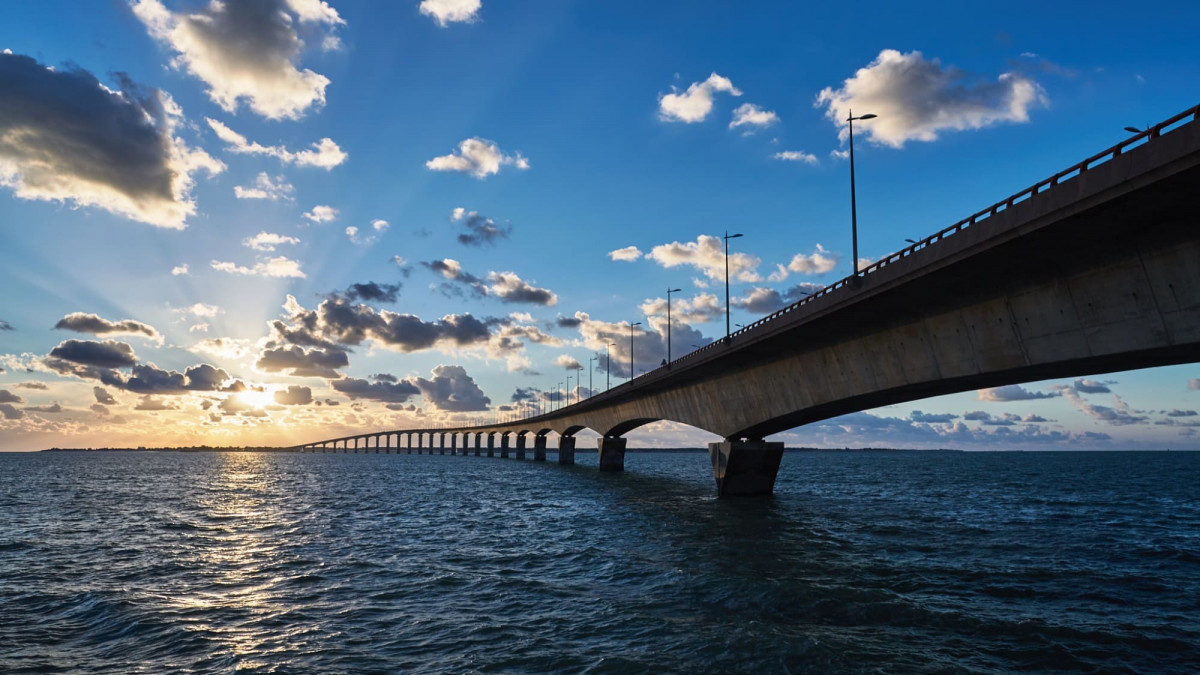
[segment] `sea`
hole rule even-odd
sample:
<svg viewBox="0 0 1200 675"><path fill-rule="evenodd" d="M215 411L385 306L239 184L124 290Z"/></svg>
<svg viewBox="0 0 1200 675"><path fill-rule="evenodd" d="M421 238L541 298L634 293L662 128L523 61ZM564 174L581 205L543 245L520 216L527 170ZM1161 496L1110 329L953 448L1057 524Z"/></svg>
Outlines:
<svg viewBox="0 0 1200 675"><path fill-rule="evenodd" d="M578 451L576 465L469 456L236 452L64 452L0 454L0 673L821 673L1194 673L1200 670L1200 452L796 451L785 454L773 497L717 499L708 456L702 452L628 453L621 473L599 473L594 453Z"/></svg>

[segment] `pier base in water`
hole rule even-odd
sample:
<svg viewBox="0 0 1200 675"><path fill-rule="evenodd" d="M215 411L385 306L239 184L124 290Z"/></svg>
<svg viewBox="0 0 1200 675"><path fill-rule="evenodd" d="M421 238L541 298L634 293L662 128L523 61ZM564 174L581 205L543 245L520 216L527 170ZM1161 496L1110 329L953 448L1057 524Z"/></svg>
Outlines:
<svg viewBox="0 0 1200 675"><path fill-rule="evenodd" d="M522 434L516 436L516 459L521 460L526 460L526 435Z"/></svg>
<svg viewBox="0 0 1200 675"><path fill-rule="evenodd" d="M784 447L783 442L747 441L725 441L708 445L719 496L759 496L772 494Z"/></svg>
<svg viewBox="0 0 1200 675"><path fill-rule="evenodd" d="M534 461L546 461L546 450L547 440L545 436L538 435L540 436L535 436L534 443Z"/></svg>
<svg viewBox="0 0 1200 675"><path fill-rule="evenodd" d="M624 471L624 459L627 439L620 437L602 437L597 440L599 455L599 471Z"/></svg>
<svg viewBox="0 0 1200 675"><path fill-rule="evenodd" d="M571 436L560 436L559 440L558 459L558 464L575 464L575 437Z"/></svg>

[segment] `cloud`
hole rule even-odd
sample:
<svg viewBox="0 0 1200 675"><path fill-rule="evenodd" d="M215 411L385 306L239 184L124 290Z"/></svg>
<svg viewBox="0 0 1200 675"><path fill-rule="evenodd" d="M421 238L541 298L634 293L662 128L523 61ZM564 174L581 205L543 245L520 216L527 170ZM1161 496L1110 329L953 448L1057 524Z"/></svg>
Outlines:
<svg viewBox="0 0 1200 675"><path fill-rule="evenodd" d="M200 318L211 318L217 316L221 311L219 307L215 305L197 302L187 307L174 309L172 311L176 313L189 315Z"/></svg>
<svg viewBox="0 0 1200 675"><path fill-rule="evenodd" d="M15 383L14 388L18 388L34 390L48 390L49 387L45 383L34 381L28 382Z"/></svg>
<svg viewBox="0 0 1200 675"><path fill-rule="evenodd" d="M1197 411L1193 410L1187 410L1173 409L1165 413L1169 417L1192 417L1198 415Z"/></svg>
<svg viewBox="0 0 1200 675"><path fill-rule="evenodd" d="M391 403L406 403L413 397L421 393L417 386L408 381L389 381L385 379L380 379L374 382L362 379L347 378L331 383L334 389L353 399L365 399Z"/></svg>
<svg viewBox="0 0 1200 675"><path fill-rule="evenodd" d="M609 252L609 256L611 260L615 261L634 262L643 256L642 252L635 246L630 245L626 247Z"/></svg>
<svg viewBox="0 0 1200 675"><path fill-rule="evenodd" d="M67 340L56 346L42 362L44 366L58 373L89 379L99 380L102 384L137 393L157 393L178 394L190 391L220 391L231 378L224 370L205 364L193 366L182 373L162 370L152 364L140 364L129 344L112 341L97 342L89 341ZM127 377L118 370L130 368L130 373Z"/></svg>
<svg viewBox="0 0 1200 675"><path fill-rule="evenodd" d="M647 318L647 326L630 327L629 322L613 323L594 320L585 312L576 312L575 317L580 321L579 330L586 348L593 350L599 355L605 354L605 345L611 345L608 352L611 358L611 372L614 377L628 377L630 372L630 347L634 358L633 369L638 373L658 367L667 354L665 318ZM705 345L712 341L690 326L676 324L671 330L673 359L691 350L690 345ZM595 368L598 373L606 370L602 355Z"/></svg>
<svg viewBox="0 0 1200 675"><path fill-rule="evenodd" d="M910 413L909 418L912 422L927 423L950 423L960 416L951 413L941 414L931 414L925 413L919 410L915 410Z"/></svg>
<svg viewBox="0 0 1200 675"><path fill-rule="evenodd" d="M257 142L252 142L226 125L211 118L205 118L207 123L217 136L227 144L227 150L236 154L261 155L274 157L284 164L292 164L303 167L308 166L322 168L329 170L345 162L349 157L333 140L327 137L311 144L310 149L294 152L281 145L273 146L265 146ZM268 186L261 186L256 189L285 191L290 194L292 186L270 184L268 179ZM258 180L261 183L265 173L260 173Z"/></svg>
<svg viewBox="0 0 1200 675"><path fill-rule="evenodd" d="M825 287L820 284L805 282L788 289L782 293L773 289L765 287L757 287L741 298L733 297L730 303L753 313L766 314L772 313L792 304L807 296Z"/></svg>
<svg viewBox="0 0 1200 675"><path fill-rule="evenodd" d="M93 387L93 393L97 404L105 406L117 404L117 401L107 390L99 386Z"/></svg>
<svg viewBox="0 0 1200 675"><path fill-rule="evenodd" d="M1112 407L1102 406L1089 403L1071 386L1065 385L1058 385L1054 388L1077 409L1095 420L1102 421L1115 426L1120 426L1146 423L1149 419L1139 411L1134 411L1116 394L1112 395L1114 404Z"/></svg>
<svg viewBox="0 0 1200 675"><path fill-rule="evenodd" d="M815 155L801 151L782 151L772 155L772 158L780 161L799 162L806 163L812 165L816 165L820 162Z"/></svg>
<svg viewBox="0 0 1200 675"><path fill-rule="evenodd" d="M282 405L307 405L313 401L310 387L291 385L285 390L278 390L274 392L274 398L276 402Z"/></svg>
<svg viewBox="0 0 1200 675"><path fill-rule="evenodd" d="M458 235L457 240L462 244L472 246L480 246L484 244L494 245L497 239L507 239L513 230L511 225L498 226L493 219L485 217L474 211L467 212L461 207L453 210L451 218L451 222L461 222L467 231Z"/></svg>
<svg viewBox="0 0 1200 675"><path fill-rule="evenodd" d="M821 275L832 271L838 263L840 256L831 253L821 245L817 243L815 252L807 256L803 254L796 254L788 265L788 270L800 274Z"/></svg>
<svg viewBox="0 0 1200 675"><path fill-rule="evenodd" d="M1188 381L1188 389L1195 391L1200 390L1200 378L1193 378Z"/></svg>
<svg viewBox="0 0 1200 675"><path fill-rule="evenodd" d="M557 302L557 295L548 289L535 287L524 281L512 272L489 272L488 279L492 284L488 289L489 295L494 296L504 303L524 303L545 306L554 306Z"/></svg>
<svg viewBox="0 0 1200 675"><path fill-rule="evenodd" d="M375 235L364 237L359 237L359 228L355 226L349 226L344 229L347 236L352 243L367 246L372 245L378 241L380 237ZM371 228L376 232L381 234L389 228L387 221L380 219L376 219L371 222Z"/></svg>
<svg viewBox="0 0 1200 675"><path fill-rule="evenodd" d="M448 412L466 412L487 410L491 402L461 365L439 365L432 369L433 379L417 378L414 382L426 400L440 410Z"/></svg>
<svg viewBox="0 0 1200 675"><path fill-rule="evenodd" d="M571 356L564 354L557 356L555 364L567 370L577 370L582 368L582 366L578 360Z"/></svg>
<svg viewBox="0 0 1200 675"><path fill-rule="evenodd" d="M477 20L479 11L481 7L481 0L422 0L419 6L420 13L433 18L436 23L443 28L454 22L472 22Z"/></svg>
<svg viewBox="0 0 1200 675"><path fill-rule="evenodd" d="M26 414L21 410L8 403L0 403L0 415L2 415L5 420L15 420L22 419Z"/></svg>
<svg viewBox="0 0 1200 675"><path fill-rule="evenodd" d="M172 62L173 67L186 70L207 84L209 97L227 112L234 112L243 98L254 112L269 119L299 119L310 107L323 105L329 79L309 69L297 69L298 59L307 41L320 42L324 48L337 48L338 42L332 31L344 23L335 10L321 0L262 0L254 2L211 2L191 13L173 13L158 0L139 0L133 6L134 13L147 27L151 36L169 46L177 55Z"/></svg>
<svg viewBox="0 0 1200 675"><path fill-rule="evenodd" d="M1054 392L1031 392L1018 385L1008 385L999 387L978 390L977 395L978 400L992 402L1003 402L1035 400L1054 398L1061 394Z"/></svg>
<svg viewBox="0 0 1200 675"><path fill-rule="evenodd" d="M126 343L109 340L101 342L76 340L72 339L64 341L50 351L49 356L53 359L58 359L79 365L110 369L130 367L136 365L138 361L131 346Z"/></svg>
<svg viewBox="0 0 1200 675"><path fill-rule="evenodd" d="M0 331L11 331L16 330L6 321L0 320Z"/></svg>
<svg viewBox="0 0 1200 675"><path fill-rule="evenodd" d="M735 88L730 80L713 72L705 81L692 83L685 92L679 93L677 88L672 85L672 93L659 95L659 119L668 122L696 123L704 120L713 109L713 95L717 92L727 92L734 96L740 96L741 92Z"/></svg>
<svg viewBox="0 0 1200 675"><path fill-rule="evenodd" d="M708 322L723 315L723 309L718 300L716 295L709 293L701 293L690 299L684 298L676 298L671 301L671 319L674 324L692 324ZM661 318L665 325L667 313L667 300L663 298L647 299L640 306L641 311L649 318Z"/></svg>
<svg viewBox="0 0 1200 675"><path fill-rule="evenodd" d="M775 112L763 109L753 103L745 103L734 109L729 128L747 127L746 134L771 126L779 121L779 117Z"/></svg>
<svg viewBox="0 0 1200 675"><path fill-rule="evenodd" d="M670 268L682 265L690 265L695 267L712 280L725 280L726 258L724 244L721 238L707 235L700 235L696 242L681 243L677 242L655 246L646 257L655 261L665 268ZM761 280L756 270L762 260L745 253L733 252L728 255L729 274L731 279L746 282L753 282Z"/></svg>
<svg viewBox="0 0 1200 675"><path fill-rule="evenodd" d="M23 403L24 399L18 395L12 393L7 390L0 389L0 403Z"/></svg>
<svg viewBox="0 0 1200 675"><path fill-rule="evenodd" d="M346 367L350 364L345 350L334 348L305 349L294 345L263 349L255 365L257 369L267 372L285 372L289 375L299 377L317 377L331 379L341 377L335 370Z"/></svg>
<svg viewBox="0 0 1200 675"><path fill-rule="evenodd" d="M239 199L261 199L275 201L279 200L292 201L295 188L280 176L273 180L266 172L260 172L256 178L253 187L234 186L235 197Z"/></svg>
<svg viewBox="0 0 1200 675"><path fill-rule="evenodd" d="M202 150L190 148L173 134L183 114L168 95L154 89L144 90L122 75L117 75L121 90L108 89L89 73L76 67L49 69L27 56L0 53L0 163L0 186L11 188L19 199L70 202L79 207L96 207L143 223L171 229L185 229L187 217L195 213L195 205L189 198L194 174L202 170L213 176L226 168Z"/></svg>
<svg viewBox="0 0 1200 675"><path fill-rule="evenodd" d="M68 330L81 333L89 333L98 335L113 334L141 335L161 341L162 337L160 333L150 325L130 319L113 322L102 318L95 314L88 314L80 312L75 312L65 316L55 324L54 329Z"/></svg>
<svg viewBox="0 0 1200 675"><path fill-rule="evenodd" d="M319 224L327 222L331 222L337 218L339 214L339 210L335 208L325 205L316 205L308 212L302 214L302 217L314 223Z"/></svg>
<svg viewBox="0 0 1200 675"><path fill-rule="evenodd" d="M987 421L992 419L991 415L984 411L970 411L964 413L962 416L964 420L971 421Z"/></svg>
<svg viewBox="0 0 1200 675"><path fill-rule="evenodd" d="M53 414L62 413L64 410L58 402L56 402L52 405L48 406L30 406L25 408L26 411L33 412Z"/></svg>
<svg viewBox="0 0 1200 675"><path fill-rule="evenodd" d="M295 245L300 243L299 239L294 237L262 231L252 237L247 238L242 241L243 245L250 248L258 251L271 252L275 251L276 246L287 244Z"/></svg>
<svg viewBox="0 0 1200 675"><path fill-rule="evenodd" d="M189 266L186 264L182 264L172 268L171 273L174 276L184 276L189 275Z"/></svg>
<svg viewBox="0 0 1200 675"><path fill-rule="evenodd" d="M401 284L379 284L373 281L365 283L354 283L339 295L349 301L358 300L393 303L397 301L399 292L401 288Z"/></svg>
<svg viewBox="0 0 1200 675"><path fill-rule="evenodd" d="M513 166L523 171L530 168L529 162L519 152L515 155L505 155L493 141L475 137L460 141L457 153L436 157L426 162L426 167L435 171L454 171L468 174L480 180L498 173L502 166Z"/></svg>
<svg viewBox="0 0 1200 675"><path fill-rule="evenodd" d="M928 60L918 51L904 53L886 48L867 66L860 69L839 88L825 88L818 95L814 106L826 109L826 117L836 124L844 137L847 132L845 125L852 108L860 114L877 114L878 118L861 125L860 129L873 142L897 148L911 140L934 141L942 131L976 129L1002 122L1028 122L1029 108L1046 103L1045 93L1037 83L1018 73L1004 73L994 82L985 82L957 68L943 68L938 59Z"/></svg>
<svg viewBox="0 0 1200 675"><path fill-rule="evenodd" d="M260 260L251 268L239 266L232 262L225 262L213 260L210 264L213 269L231 274L246 276L257 276L279 278L305 278L306 275L302 271L298 262L283 256L279 256L264 260Z"/></svg>
<svg viewBox="0 0 1200 675"><path fill-rule="evenodd" d="M577 317L565 317L560 315L555 320L555 325L562 328L577 328L582 324L582 320Z"/></svg>
<svg viewBox="0 0 1200 675"><path fill-rule="evenodd" d="M154 411L177 410L179 406L164 399L158 398L150 394L141 397L133 410L142 411Z"/></svg>
<svg viewBox="0 0 1200 675"><path fill-rule="evenodd" d="M1105 383L1088 379L1076 379L1072 385L1075 390L1082 393L1110 393L1111 390Z"/></svg>

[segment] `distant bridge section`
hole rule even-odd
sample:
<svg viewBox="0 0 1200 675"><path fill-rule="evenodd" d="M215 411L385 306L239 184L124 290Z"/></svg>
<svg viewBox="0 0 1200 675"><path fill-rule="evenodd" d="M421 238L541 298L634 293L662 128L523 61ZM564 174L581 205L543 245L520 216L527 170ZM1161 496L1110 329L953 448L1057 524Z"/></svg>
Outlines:
<svg viewBox="0 0 1200 675"><path fill-rule="evenodd" d="M587 427L598 433L601 470L623 469L626 432L653 421L672 420L707 430L726 439L709 447L719 494L770 494L784 445L764 440L771 434L842 414L939 395L1030 381L1200 361L1200 130L1198 105L975 214L723 339L604 393L544 415L493 425L368 433L298 446L303 450L346 449L382 439L407 441L438 440L441 451L485 447L507 457L510 445L524 458L527 438L533 438L535 459L544 459L547 434L559 434L559 462L574 462L574 435Z"/></svg>

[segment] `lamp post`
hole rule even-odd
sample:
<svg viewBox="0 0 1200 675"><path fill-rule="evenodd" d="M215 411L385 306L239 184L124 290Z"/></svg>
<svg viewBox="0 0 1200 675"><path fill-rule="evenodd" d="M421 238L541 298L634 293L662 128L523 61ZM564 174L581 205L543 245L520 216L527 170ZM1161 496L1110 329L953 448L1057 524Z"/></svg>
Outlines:
<svg viewBox="0 0 1200 675"><path fill-rule="evenodd" d="M582 401L581 392L582 385L581 381L582 377L582 372L584 368L581 364L578 369L580 371L576 376L576 404Z"/></svg>
<svg viewBox="0 0 1200 675"><path fill-rule="evenodd" d="M564 383L558 383L557 387L557 391L559 400L559 409L561 412L563 405L563 393L562 388Z"/></svg>
<svg viewBox="0 0 1200 675"><path fill-rule="evenodd" d="M743 237L741 233L731 235L726 231L724 236L725 250L725 281L726 291L725 295L726 303L726 318L727 330L726 339L729 339L730 329L730 295L729 272L729 239Z"/></svg>
<svg viewBox="0 0 1200 675"><path fill-rule="evenodd" d="M633 349L634 327L641 325L641 322L630 323L630 375L629 380L634 379L634 364Z"/></svg>
<svg viewBox="0 0 1200 675"><path fill-rule="evenodd" d="M597 357L589 357L589 365L588 369L589 373L589 398L593 395L594 391L593 386L593 379L594 367L592 363L597 360Z"/></svg>
<svg viewBox="0 0 1200 675"><path fill-rule="evenodd" d="M668 320L667 329L667 363L670 364L672 360L671 357L671 293L680 292L682 289L667 289L667 316Z"/></svg>
<svg viewBox="0 0 1200 675"><path fill-rule="evenodd" d="M615 343L606 343L606 392L611 388L611 361L609 353L609 348L615 345Z"/></svg>
<svg viewBox="0 0 1200 675"><path fill-rule="evenodd" d="M858 253L856 211L855 178L854 163L853 128L853 121L858 120L868 120L878 117L874 114L865 114L857 117L853 116L852 109L847 119L849 127L850 163L851 183L852 219L852 244L853 266L854 276L857 277L859 271L858 264Z"/></svg>

